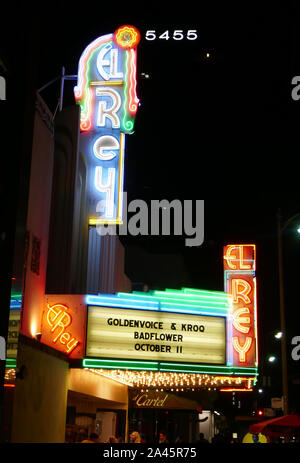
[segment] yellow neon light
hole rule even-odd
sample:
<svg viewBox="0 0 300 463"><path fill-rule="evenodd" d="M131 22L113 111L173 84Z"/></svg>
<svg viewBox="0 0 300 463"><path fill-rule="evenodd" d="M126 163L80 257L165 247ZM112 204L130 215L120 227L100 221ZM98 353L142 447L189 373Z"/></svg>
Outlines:
<svg viewBox="0 0 300 463"><path fill-rule="evenodd" d="M245 334L248 334L250 330L250 327L245 327L240 324L250 324L251 320L250 321L250 317L241 317L241 315L246 314L250 314L250 310L247 307L236 310L233 314L233 325L236 329L238 331Z"/></svg>
<svg viewBox="0 0 300 463"><path fill-rule="evenodd" d="M225 253L224 258L227 262L228 266L231 270L237 270L237 266L230 261L234 261L239 262L240 266L240 270L251 270L253 265L249 264L244 264L244 248L247 247L252 247L253 249L254 256L253 261L255 266L256 256L256 246L254 245L230 245L226 250L226 255ZM231 255L231 254L234 249L238 250L239 252L239 258L235 255Z"/></svg>
<svg viewBox="0 0 300 463"><path fill-rule="evenodd" d="M61 344L66 346L67 353L70 353L80 342L68 332L65 331L66 328L70 326L72 322L72 318L70 314L66 312L68 309L66 305L60 304L56 304L52 306L47 304L48 311L46 317L47 322L50 328L51 328L50 332L53 333L58 329L58 331L52 341L55 345L58 339Z"/></svg>
<svg viewBox="0 0 300 463"><path fill-rule="evenodd" d="M233 303L238 303L239 299L241 299L246 304L250 304L251 300L248 296L251 292L252 288L251 286L246 280L242 279L232 279L232 289ZM244 287L241 291L240 287L242 286Z"/></svg>
<svg viewBox="0 0 300 463"><path fill-rule="evenodd" d="M240 252L240 266L241 270L249 270L251 269L251 265L247 264L244 264L244 256L243 249L244 251L244 246L240 246L239 248Z"/></svg>
<svg viewBox="0 0 300 463"><path fill-rule="evenodd" d="M245 363L246 361L246 354L250 349L252 344L253 338L251 337L247 337L243 346L240 345L240 342L238 337L233 337L233 344L234 348L239 354L239 360L241 363Z"/></svg>
<svg viewBox="0 0 300 463"><path fill-rule="evenodd" d="M124 85L124 81L120 80L121 81L94 81L90 82L90 85L93 86L100 86L107 85L111 86L112 85L119 86Z"/></svg>
<svg viewBox="0 0 300 463"><path fill-rule="evenodd" d="M98 217L94 217L96 218L91 217L90 219L89 217L89 225L93 226L100 225L106 225L104 224L113 225L122 225L123 223L123 221L119 219L111 220L105 219L101 219Z"/></svg>
<svg viewBox="0 0 300 463"><path fill-rule="evenodd" d="M138 389L157 388L164 390L170 390L171 388L190 389L198 388L215 389L221 388L226 391L231 390L241 391L245 390L249 391L253 387L254 377L249 378L243 377L219 376L215 376L204 374L187 373L142 371L117 370L113 370L86 368L86 370L98 375L107 377L118 382Z"/></svg>
<svg viewBox="0 0 300 463"><path fill-rule="evenodd" d="M235 255L231 256L231 252L238 247L235 245L233 245L228 247L225 255L224 256L224 260L225 258L230 269L235 270L237 269L237 266L231 263L231 260L237 260L237 256Z"/></svg>

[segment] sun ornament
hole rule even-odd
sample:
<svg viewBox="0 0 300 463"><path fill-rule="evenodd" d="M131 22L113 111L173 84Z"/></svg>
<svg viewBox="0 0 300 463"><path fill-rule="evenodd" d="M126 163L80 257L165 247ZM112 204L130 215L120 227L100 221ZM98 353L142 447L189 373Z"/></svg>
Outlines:
<svg viewBox="0 0 300 463"><path fill-rule="evenodd" d="M114 34L114 40L117 45L124 49L128 49L135 48L138 44L140 42L141 36L139 31L133 26L126 25L118 28Z"/></svg>

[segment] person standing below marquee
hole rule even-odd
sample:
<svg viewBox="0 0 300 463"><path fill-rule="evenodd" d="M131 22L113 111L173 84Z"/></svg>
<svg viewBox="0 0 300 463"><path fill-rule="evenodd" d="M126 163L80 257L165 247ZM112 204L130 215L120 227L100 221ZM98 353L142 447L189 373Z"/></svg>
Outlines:
<svg viewBox="0 0 300 463"><path fill-rule="evenodd" d="M140 435L137 431L133 431L130 435L130 442L133 443L141 443L141 439Z"/></svg>
<svg viewBox="0 0 300 463"><path fill-rule="evenodd" d="M159 436L159 444L165 444L169 443L167 439L167 436L165 431L160 431Z"/></svg>
<svg viewBox="0 0 300 463"><path fill-rule="evenodd" d="M86 439L81 442L82 443L100 443L99 437L98 434L94 433L91 433L89 439Z"/></svg>

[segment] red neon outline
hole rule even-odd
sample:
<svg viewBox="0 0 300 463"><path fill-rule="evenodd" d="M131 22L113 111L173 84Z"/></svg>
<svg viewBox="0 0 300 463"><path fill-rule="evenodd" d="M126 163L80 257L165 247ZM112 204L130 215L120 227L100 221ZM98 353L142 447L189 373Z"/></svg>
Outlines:
<svg viewBox="0 0 300 463"><path fill-rule="evenodd" d="M80 130L88 132L87 131L91 130L92 126L92 117L94 114L94 104L95 99L94 92L89 88L88 87L86 98L90 98L89 106L88 111L86 114L86 118L81 121L80 124Z"/></svg>
<svg viewBox="0 0 300 463"><path fill-rule="evenodd" d="M257 248L255 244L238 244L224 246L224 265L225 275L229 275L225 281L225 291L233 296L235 288L238 301L233 301L233 310L235 305L239 306L239 298L245 303L245 305L250 311L251 318L250 331L246 333L241 332L233 322L233 335L231 339L233 356L232 360L234 365L248 366L246 364L253 363L257 368L259 361L259 352L257 328L257 283L255 274L256 270L256 258ZM244 294L239 291L239 287L233 288L233 279L244 280L250 285L253 292L253 297L249 298L249 293ZM245 360L241 360L240 348L237 349L235 343L242 348L246 345L240 346L241 342L246 342L247 338L251 339L251 345L244 354ZM253 258L249 259L244 259L244 255L247 249L253 251ZM246 262L251 262L251 268L247 268ZM238 361L234 360L236 352L238 355ZM253 356L253 360L249 361L249 355ZM230 290L230 281L232 277L232 287ZM252 299L249 303L244 299ZM243 308L237 308L237 313ZM249 277L251 281L248 281L248 275ZM235 336L235 331L238 334ZM237 255L232 255L234 253ZM236 339L234 344L235 337Z"/></svg>
<svg viewBox="0 0 300 463"><path fill-rule="evenodd" d="M136 89L136 50L130 50L130 54L129 59L130 57L129 66L130 69L129 74L129 86L128 93L129 99L128 108L129 112L135 115L137 111L138 107L139 99L137 98Z"/></svg>

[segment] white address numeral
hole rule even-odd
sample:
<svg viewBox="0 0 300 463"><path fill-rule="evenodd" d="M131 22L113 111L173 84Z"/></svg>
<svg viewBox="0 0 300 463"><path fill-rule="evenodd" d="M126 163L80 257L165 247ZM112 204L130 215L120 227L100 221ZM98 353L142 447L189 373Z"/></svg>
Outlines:
<svg viewBox="0 0 300 463"><path fill-rule="evenodd" d="M145 36L146 40L151 41L153 41L157 39L157 38L163 40L168 40L171 38L177 41L184 40L185 38L190 41L198 39L198 35L197 30L188 30L185 37L183 30L174 30L172 36L172 38L169 31L169 30L164 31L162 34L157 37L156 35L156 31L154 30L147 30Z"/></svg>

